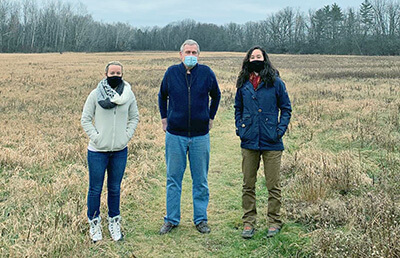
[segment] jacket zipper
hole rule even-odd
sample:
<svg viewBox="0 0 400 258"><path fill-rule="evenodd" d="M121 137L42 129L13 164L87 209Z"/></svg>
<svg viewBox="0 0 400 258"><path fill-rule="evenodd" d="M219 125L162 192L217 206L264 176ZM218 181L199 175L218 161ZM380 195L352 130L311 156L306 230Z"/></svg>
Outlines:
<svg viewBox="0 0 400 258"><path fill-rule="evenodd" d="M187 79L188 75L186 72L186 81L188 89L188 111L189 115L188 120L188 137L191 137L191 81L189 84L188 77ZM193 78L191 77L190 77L191 79Z"/></svg>
<svg viewBox="0 0 400 258"><path fill-rule="evenodd" d="M111 151L114 151L115 136L116 126L116 113L118 106L116 106L114 110L114 114L113 127L112 143L111 147Z"/></svg>

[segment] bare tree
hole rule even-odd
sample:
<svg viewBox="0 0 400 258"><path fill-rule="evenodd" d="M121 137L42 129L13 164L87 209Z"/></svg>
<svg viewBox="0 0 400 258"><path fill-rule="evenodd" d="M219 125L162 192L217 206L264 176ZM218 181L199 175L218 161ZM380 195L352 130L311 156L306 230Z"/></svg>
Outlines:
<svg viewBox="0 0 400 258"><path fill-rule="evenodd" d="M387 54L400 54L400 4L398 0L364 0L358 9L352 9L342 10L338 4L327 5L315 11L310 10L307 15L288 7L268 16L265 20L248 22L243 25L232 22L222 26L209 23L199 23L193 20L185 20L173 22L163 27L150 27L138 29L129 24L117 22L112 24L94 21L83 4L73 5L63 0L50 0L44 2L39 6L35 0L0 0L0 52L98 51L164 50L177 50L182 42L188 38L194 38L201 44L203 50L226 51L245 51L255 45L261 45L267 48L269 52L286 53Z"/></svg>
<svg viewBox="0 0 400 258"><path fill-rule="evenodd" d="M386 35L387 33L387 17L386 8L387 2L384 0L373 0L372 7L373 5L373 11L375 23L375 33L378 35Z"/></svg>
<svg viewBox="0 0 400 258"><path fill-rule="evenodd" d="M6 48L5 44L6 40L6 39L10 34L10 33L7 29L7 27L9 16L8 12L10 4L8 1L4 0L0 0L0 48L1 52L4 52Z"/></svg>
<svg viewBox="0 0 400 258"><path fill-rule="evenodd" d="M390 36L395 36L396 33L398 33L400 26L400 5L398 1L389 1L387 7L388 16L389 24L388 23L389 28L388 31Z"/></svg>

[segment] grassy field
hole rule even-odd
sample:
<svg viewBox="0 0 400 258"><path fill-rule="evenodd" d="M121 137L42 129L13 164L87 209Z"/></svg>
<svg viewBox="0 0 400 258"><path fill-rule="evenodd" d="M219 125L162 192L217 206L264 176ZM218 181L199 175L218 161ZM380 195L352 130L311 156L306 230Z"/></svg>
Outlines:
<svg viewBox="0 0 400 258"><path fill-rule="evenodd" d="M282 213L285 224L280 235L272 239L264 238L267 227L267 193L261 171L257 183L258 217L257 231L253 240L241 239L241 158L239 140L235 135L233 108L236 78L245 53L223 53L201 52L200 62L208 65L215 71L222 93L222 98L211 135L212 152L209 179L210 192L209 221L212 231L210 235L200 235L192 224L191 173L185 173L182 198L182 222L170 235L158 236L165 211L165 183L164 138L157 106L157 95L160 82L167 67L178 62L178 52L138 52L123 53L0 54L0 182L0 257L255 257L400 257L400 57L271 55L271 59L286 83L293 106L292 120L284 140L286 148L282 163L283 206ZM80 124L81 111L86 97L102 78L105 64L114 59L125 64L124 78L131 83L137 98L141 119L135 135L129 145L128 163L122 186L121 201L122 223L125 239L117 244L111 240L103 222L104 240L96 244L90 243L86 213L86 197L88 182L86 159L87 138ZM106 219L106 188L102 196L102 217Z"/></svg>

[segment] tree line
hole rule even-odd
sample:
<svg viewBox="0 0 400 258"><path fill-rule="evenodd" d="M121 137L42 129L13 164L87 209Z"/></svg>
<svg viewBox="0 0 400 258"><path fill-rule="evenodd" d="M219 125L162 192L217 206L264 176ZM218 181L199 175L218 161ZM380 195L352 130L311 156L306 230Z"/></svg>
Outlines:
<svg viewBox="0 0 400 258"><path fill-rule="evenodd" d="M176 51L185 39L192 38L199 42L201 50L216 51L245 51L255 45L261 45L272 53L319 54L396 55L400 55L400 2L393 0L365 0L357 7L344 10L335 3L304 13L289 7L268 16L265 20L248 22L244 24L230 23L223 25L217 25L210 23L200 23L193 20L184 20L171 23L163 27L138 28L126 23L117 22L112 24L96 21L88 14L84 5L74 5L59 0L40 5L34 0L0 0L0 52L5 53L26 52L62 52L66 51L85 52L133 51L146 50L171 50Z"/></svg>

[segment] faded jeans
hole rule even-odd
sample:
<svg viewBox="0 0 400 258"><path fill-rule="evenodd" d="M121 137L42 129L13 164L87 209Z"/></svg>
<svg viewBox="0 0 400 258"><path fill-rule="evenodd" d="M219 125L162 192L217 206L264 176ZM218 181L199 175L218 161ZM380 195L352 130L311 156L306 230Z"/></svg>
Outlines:
<svg viewBox="0 0 400 258"><path fill-rule="evenodd" d="M164 221L177 225L180 223L181 213L181 197L183 176L186 168L187 156L189 160L192 182L193 214L193 220L196 225L203 221L207 221L207 209L209 201L209 191L207 178L208 173L210 150L210 139L208 134L202 136L188 137L170 134L169 132L166 132L165 146L166 150L167 179L166 194L166 206L167 212Z"/></svg>

